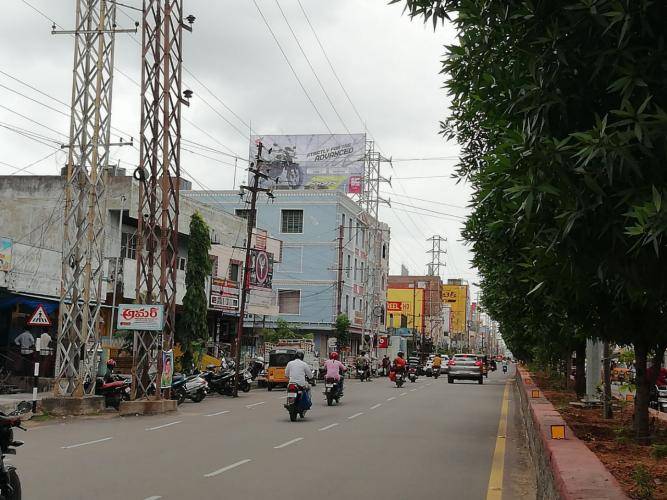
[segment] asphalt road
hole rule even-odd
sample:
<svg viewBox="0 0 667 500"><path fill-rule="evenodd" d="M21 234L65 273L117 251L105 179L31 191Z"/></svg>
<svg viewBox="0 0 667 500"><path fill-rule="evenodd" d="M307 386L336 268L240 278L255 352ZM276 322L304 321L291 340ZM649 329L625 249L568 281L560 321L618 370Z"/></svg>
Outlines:
<svg viewBox="0 0 667 500"><path fill-rule="evenodd" d="M26 442L10 460L19 468L25 500L40 499L137 499L224 498L281 500L298 498L447 499L486 499L501 416L501 406L508 377L497 371L481 386L471 382L448 384L445 376L435 380L423 377L399 390L385 378L366 383L346 381L345 396L338 407L326 407L320 383L313 391L313 407L304 420L292 423L282 405L283 392L255 390L236 399L211 396L198 405L187 401L175 414L147 417L79 419L41 425L18 437ZM509 390L509 413L502 490L504 499L535 498L513 390Z"/></svg>

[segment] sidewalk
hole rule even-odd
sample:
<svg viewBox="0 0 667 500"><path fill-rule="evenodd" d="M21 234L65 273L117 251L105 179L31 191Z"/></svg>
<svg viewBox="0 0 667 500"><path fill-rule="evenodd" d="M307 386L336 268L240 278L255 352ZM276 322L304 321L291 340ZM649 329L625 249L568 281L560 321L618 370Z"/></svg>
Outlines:
<svg viewBox="0 0 667 500"><path fill-rule="evenodd" d="M23 401L32 401L33 398L32 393L26 393L6 394L0 395L0 411L4 413L8 413L16 409L17 404ZM41 400L43 398L53 397L53 392L43 392L37 394L37 400Z"/></svg>

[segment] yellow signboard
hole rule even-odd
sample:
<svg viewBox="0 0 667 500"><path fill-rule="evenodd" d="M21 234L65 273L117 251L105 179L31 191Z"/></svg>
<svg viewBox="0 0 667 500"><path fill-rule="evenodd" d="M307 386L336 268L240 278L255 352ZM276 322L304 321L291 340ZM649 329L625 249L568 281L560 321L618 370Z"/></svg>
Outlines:
<svg viewBox="0 0 667 500"><path fill-rule="evenodd" d="M451 309L450 326L450 333L455 334L460 334L466 331L467 318L468 290L468 285L442 285L442 301L444 305L449 305Z"/></svg>
<svg viewBox="0 0 667 500"><path fill-rule="evenodd" d="M424 302L424 289L420 288L415 289L409 288L389 288L387 291L387 311L386 326L396 328L406 327L411 330L416 323L416 330L421 333L423 326Z"/></svg>

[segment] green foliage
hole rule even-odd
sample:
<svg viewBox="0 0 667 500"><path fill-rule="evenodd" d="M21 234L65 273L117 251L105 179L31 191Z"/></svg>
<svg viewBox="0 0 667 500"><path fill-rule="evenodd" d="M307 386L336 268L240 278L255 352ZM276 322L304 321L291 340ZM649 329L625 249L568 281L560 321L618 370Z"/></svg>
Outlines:
<svg viewBox="0 0 667 500"><path fill-rule="evenodd" d="M456 175L473 187L473 208L463 234L473 250L473 263L481 275L482 305L499 324L504 340L517 358L551 366L589 336L658 352L667 339L666 319L667 293L666 211L661 210L667 184L667 103L664 28L667 4L645 0L570 0L566 2L526 2L522 0L405 0L409 14L434 23L451 17L458 39L448 48L441 71L448 76L445 85L451 100L451 116L441 124L444 137L456 140L463 147ZM638 434L648 435L647 402L636 400L640 417L635 420Z"/></svg>
<svg viewBox="0 0 667 500"><path fill-rule="evenodd" d="M195 347L201 348L208 338L208 327L207 318L208 304L206 290L206 279L211 275L212 267L209 252L211 246L209 228L200 213L196 212L191 216L190 227L190 233L188 241L188 255L185 280L186 292L183 301L182 313L177 325L176 339L181 345L183 354L181 362L183 367L189 367L193 361Z"/></svg>
<svg viewBox="0 0 667 500"><path fill-rule="evenodd" d="M644 500L649 500L653 499L654 483L650 473L644 464L639 464L634 469L631 477L635 483L634 490L637 498Z"/></svg>
<svg viewBox="0 0 667 500"><path fill-rule="evenodd" d="M275 343L282 339L307 339L312 340L314 334L304 332L300 329L300 325L295 323L290 323L282 318L278 318L276 322L276 329L264 329L260 332L263 337L265 342Z"/></svg>
<svg viewBox="0 0 667 500"><path fill-rule="evenodd" d="M656 460L667 458L667 445L665 444L653 444L651 447L651 456Z"/></svg>
<svg viewBox="0 0 667 500"><path fill-rule="evenodd" d="M635 355L633 350L628 348L626 348L621 351L618 358L619 362L629 365L635 361Z"/></svg>
<svg viewBox="0 0 667 500"><path fill-rule="evenodd" d="M349 330L351 323L347 315L345 314L341 314L337 316L335 324L335 332L339 347L345 347L349 346L350 340L350 335Z"/></svg>

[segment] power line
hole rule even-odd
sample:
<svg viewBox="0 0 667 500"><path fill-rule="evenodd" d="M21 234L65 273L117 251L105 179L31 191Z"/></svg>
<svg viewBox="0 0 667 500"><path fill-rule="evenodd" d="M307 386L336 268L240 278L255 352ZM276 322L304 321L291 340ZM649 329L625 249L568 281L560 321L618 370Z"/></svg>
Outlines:
<svg viewBox="0 0 667 500"><path fill-rule="evenodd" d="M318 116L330 134L333 134L328 124L322 115L309 94L302 82L279 41L259 6L255 0L252 0L262 19L287 63L303 92Z"/></svg>
<svg viewBox="0 0 667 500"><path fill-rule="evenodd" d="M279 0L274 0L293 37L300 51L307 63L317 82L338 119L348 134L352 134L338 111L326 90L306 53L303 48L297 36L287 18L284 11L280 5Z"/></svg>
<svg viewBox="0 0 667 500"><path fill-rule="evenodd" d="M406 198L419 201L440 205L449 207L454 208L464 209L468 209L469 207L462 205L450 204L443 202L436 201L423 198L420 198L406 195L397 193L396 192L380 191L381 195L382 194L393 196L397 196L400 198Z"/></svg>

